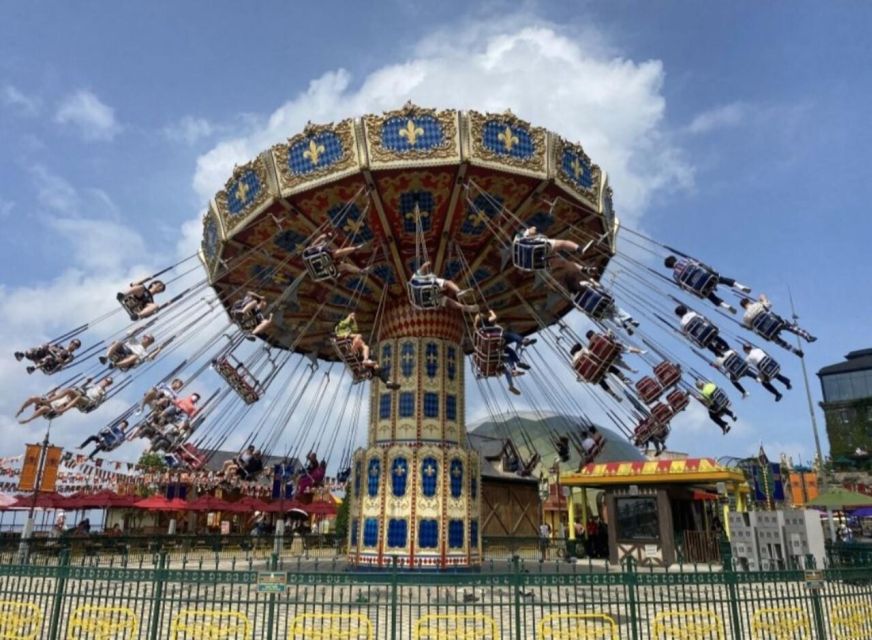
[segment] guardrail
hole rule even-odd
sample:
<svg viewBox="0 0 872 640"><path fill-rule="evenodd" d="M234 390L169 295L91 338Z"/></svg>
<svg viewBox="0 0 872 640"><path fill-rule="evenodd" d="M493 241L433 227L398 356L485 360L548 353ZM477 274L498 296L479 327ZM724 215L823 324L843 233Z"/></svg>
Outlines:
<svg viewBox="0 0 872 640"><path fill-rule="evenodd" d="M316 571L316 562L297 559L289 566L275 553L256 561L205 570L193 563L175 568L166 550L132 560L130 556L116 558L114 566L101 565L99 558L62 551L56 557L32 555L27 563L0 565L0 637L19 640L83 638L144 639L365 639L374 638L485 639L680 638L686 640L719 638L863 638L872 635L872 565L810 571L740 572L709 565L688 566L675 570L640 569L631 561L615 570L607 565L530 563L519 560L487 564L481 573L372 572Z"/></svg>

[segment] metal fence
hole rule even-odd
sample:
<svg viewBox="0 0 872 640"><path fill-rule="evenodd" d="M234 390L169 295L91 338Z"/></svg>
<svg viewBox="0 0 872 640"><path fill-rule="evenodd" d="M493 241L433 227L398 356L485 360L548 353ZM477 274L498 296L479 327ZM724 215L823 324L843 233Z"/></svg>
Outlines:
<svg viewBox="0 0 872 640"><path fill-rule="evenodd" d="M866 556L850 555L852 564L816 571L740 572L709 565L678 566L667 571L636 567L632 561L616 569L604 563L542 563L517 560L487 562L480 573L348 572L335 562L318 565L318 559L288 558L267 552L264 557L203 562L195 557L173 560L168 549L136 555L74 555L71 548L55 553L31 554L26 563L0 563L0 639L209 639L336 639L405 638L440 640L642 638L720 639L771 638L830 638L855 640L872 637L872 565L862 563Z"/></svg>

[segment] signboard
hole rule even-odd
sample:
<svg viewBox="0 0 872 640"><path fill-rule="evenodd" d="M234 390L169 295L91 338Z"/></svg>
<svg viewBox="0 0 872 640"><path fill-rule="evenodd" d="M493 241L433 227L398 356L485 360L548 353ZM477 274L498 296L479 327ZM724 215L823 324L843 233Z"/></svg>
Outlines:
<svg viewBox="0 0 872 640"><path fill-rule="evenodd" d="M818 589L823 586L824 578L823 571L819 570L806 570L804 573L804 578L807 588L812 589Z"/></svg>
<svg viewBox="0 0 872 640"><path fill-rule="evenodd" d="M257 579L257 593L285 593L288 582L288 576L286 572L258 572Z"/></svg>
<svg viewBox="0 0 872 640"><path fill-rule="evenodd" d="M39 490L46 492L52 492L56 490L57 486L58 472L63 452L63 448L49 445L46 449L44 464Z"/></svg>
<svg viewBox="0 0 872 640"><path fill-rule="evenodd" d="M220 531L221 535L229 535L230 533L230 528L231 524L230 521L224 520L222 520L221 523L220 527Z"/></svg>
<svg viewBox="0 0 872 640"><path fill-rule="evenodd" d="M41 452L41 446L37 445L27 444L19 481L19 490L25 492L34 491Z"/></svg>

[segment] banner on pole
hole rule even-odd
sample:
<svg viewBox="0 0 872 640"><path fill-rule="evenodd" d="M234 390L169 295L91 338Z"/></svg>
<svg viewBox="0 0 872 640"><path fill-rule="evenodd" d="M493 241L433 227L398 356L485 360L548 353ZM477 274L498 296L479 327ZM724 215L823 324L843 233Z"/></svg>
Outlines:
<svg viewBox="0 0 872 640"><path fill-rule="evenodd" d="M55 491L57 487L58 474L63 452L62 447L52 446L46 447L46 455L44 463L44 467L40 484L40 491L49 492Z"/></svg>
<svg viewBox="0 0 872 640"><path fill-rule="evenodd" d="M27 444L19 479L19 491L25 492L34 490L35 486L39 463L41 446L37 445Z"/></svg>

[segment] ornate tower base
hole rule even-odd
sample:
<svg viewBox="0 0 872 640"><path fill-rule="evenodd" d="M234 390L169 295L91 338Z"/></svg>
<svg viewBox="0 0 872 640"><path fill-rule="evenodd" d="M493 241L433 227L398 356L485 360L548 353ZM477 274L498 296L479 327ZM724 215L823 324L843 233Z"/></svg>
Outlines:
<svg viewBox="0 0 872 640"><path fill-rule="evenodd" d="M372 382L368 447L355 452L349 496L349 560L354 566L365 567L399 566L441 569L478 566L481 556L479 527L480 505L478 454L467 447L464 414L464 359L460 344L463 333L463 318L454 310L417 311L408 306L397 306L385 312L379 344L372 349L382 367L390 367L391 377L401 383L401 390L392 393L376 379Z"/></svg>

